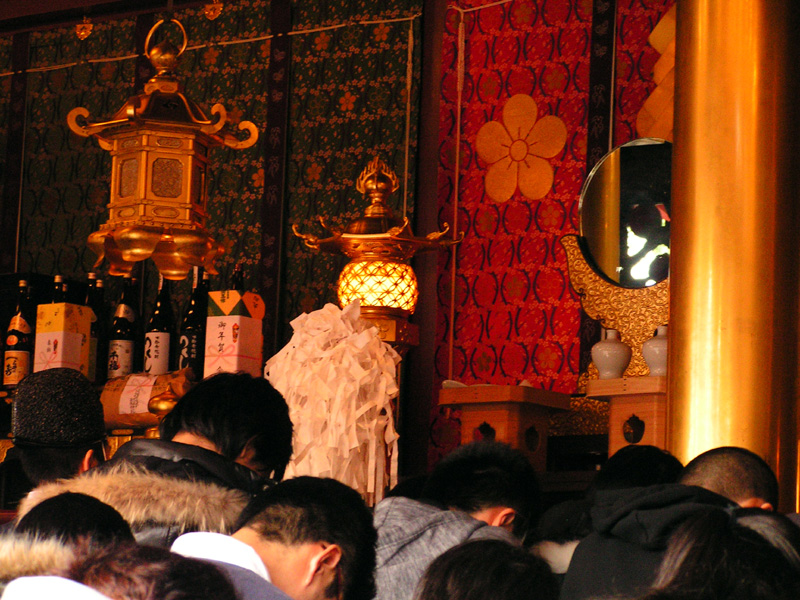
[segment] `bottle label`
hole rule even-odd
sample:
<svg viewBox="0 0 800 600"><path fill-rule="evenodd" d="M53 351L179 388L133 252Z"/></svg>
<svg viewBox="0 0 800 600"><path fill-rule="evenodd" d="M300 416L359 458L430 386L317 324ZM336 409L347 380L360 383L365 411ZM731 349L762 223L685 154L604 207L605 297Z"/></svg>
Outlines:
<svg viewBox="0 0 800 600"><path fill-rule="evenodd" d="M180 335L179 342L178 369L191 368L196 379L202 379L203 373L203 362L204 354L203 352L204 334L197 332L191 332Z"/></svg>
<svg viewBox="0 0 800 600"><path fill-rule="evenodd" d="M27 321L19 314L15 314L11 319L8 329L18 331L22 333L31 333L31 328Z"/></svg>
<svg viewBox="0 0 800 600"><path fill-rule="evenodd" d="M4 354L3 383L4 386L15 386L25 377L30 373L30 353L26 351L7 350Z"/></svg>
<svg viewBox="0 0 800 600"><path fill-rule="evenodd" d="M131 322L134 322L135 318L135 314L132 308L125 304L119 303L115 311L114 317L121 317L126 319Z"/></svg>
<svg viewBox="0 0 800 600"><path fill-rule="evenodd" d="M165 332L150 332L145 335L144 348L144 371L149 374L160 375L169 372L169 364L170 334Z"/></svg>
<svg viewBox="0 0 800 600"><path fill-rule="evenodd" d="M108 368L108 377L111 378L125 376L129 375L132 371L134 342L131 340L109 340Z"/></svg>

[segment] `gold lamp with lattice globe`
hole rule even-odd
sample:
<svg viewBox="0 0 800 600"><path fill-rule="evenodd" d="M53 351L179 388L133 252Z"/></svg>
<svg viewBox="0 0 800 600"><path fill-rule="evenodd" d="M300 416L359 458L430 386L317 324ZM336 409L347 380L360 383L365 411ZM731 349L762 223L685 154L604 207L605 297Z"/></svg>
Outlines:
<svg viewBox="0 0 800 600"><path fill-rule="evenodd" d="M296 224L292 230L311 249L343 254L351 258L340 274L337 285L338 300L342 308L357 300L361 303L361 317L376 325L382 338L401 352L418 343L418 329L406 319L414 312L419 294L416 276L409 262L416 252L447 247L460 242L463 237L444 239L450 227L445 223L442 231L434 232L425 237L415 237L406 218L396 217L386 203L387 197L399 188L398 177L378 156L369 163L356 181L356 189L369 199L370 203L362 216L353 220L343 230L328 226L323 217L319 218L321 224L332 233L331 237L320 239L313 235L300 233Z"/></svg>

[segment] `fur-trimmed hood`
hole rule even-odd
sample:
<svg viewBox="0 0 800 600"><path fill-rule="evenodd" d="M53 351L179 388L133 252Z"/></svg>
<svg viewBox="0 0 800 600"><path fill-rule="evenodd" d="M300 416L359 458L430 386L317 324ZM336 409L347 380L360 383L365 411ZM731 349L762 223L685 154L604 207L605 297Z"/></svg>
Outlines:
<svg viewBox="0 0 800 600"><path fill-rule="evenodd" d="M54 538L39 538L30 536L8 533L0 536L0 588L13 579L24 576L61 574L68 568L74 559L74 552L72 547Z"/></svg>
<svg viewBox="0 0 800 600"><path fill-rule="evenodd" d="M214 483L180 479L160 474L122 461L107 470L92 470L74 478L43 484L35 489L20 503L19 512L20 518L42 501L66 492L87 494L115 508L130 525L138 541L145 541L140 534L146 530L155 528L172 530L171 537L186 531L205 531L229 533L249 498L248 492L225 488ZM172 540L163 540L165 545ZM155 540L146 538L151 543Z"/></svg>

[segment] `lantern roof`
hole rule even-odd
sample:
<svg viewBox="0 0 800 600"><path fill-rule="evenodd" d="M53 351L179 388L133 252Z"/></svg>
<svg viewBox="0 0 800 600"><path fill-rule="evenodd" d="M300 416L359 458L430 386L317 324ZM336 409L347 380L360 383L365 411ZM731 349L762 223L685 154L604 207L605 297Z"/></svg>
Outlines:
<svg viewBox="0 0 800 600"><path fill-rule="evenodd" d="M343 228L337 228L329 225L323 217L319 217L319 221L323 227L329 230L333 235L327 238L321 239L313 235L300 233L297 224L293 225L293 232L311 249L343 254L352 258L377 258L392 259L404 261L410 259L416 252L450 246L462 241L463 234L455 239L442 239L449 230L449 225L445 222L443 230L434 232L425 237L417 237L413 234L408 219L396 217L386 202L387 197L399 188L398 177L378 156L371 161L358 178L356 184L356 189L369 198L371 203L365 210L363 215L351 221Z"/></svg>
<svg viewBox="0 0 800 600"><path fill-rule="evenodd" d="M183 86L176 75L182 53L186 50L187 39L185 30L180 22L173 20L183 33L183 42L180 48L167 39L149 48L152 35L164 21L160 20L150 31L145 42L146 55L157 72L144 86L144 93L130 97L125 103L109 120L92 122L87 119L89 111L82 107L77 107L68 114L67 121L71 131L83 137L94 136L105 150L111 150L111 140L122 134L148 129L160 131L181 130L193 130L208 137L211 144L239 149L250 147L257 141L258 133L254 123L247 121L240 121L239 130L248 130L249 136L242 141L232 134L221 131L227 120L227 114L223 105L218 103L211 107L211 114L219 117L214 121L209 119L199 105L184 94Z"/></svg>

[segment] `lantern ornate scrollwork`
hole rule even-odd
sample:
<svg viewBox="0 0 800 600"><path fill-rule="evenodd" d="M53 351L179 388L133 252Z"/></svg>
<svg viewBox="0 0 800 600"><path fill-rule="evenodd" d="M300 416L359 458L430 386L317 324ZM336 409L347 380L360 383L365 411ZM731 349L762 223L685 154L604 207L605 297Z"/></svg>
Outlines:
<svg viewBox="0 0 800 600"><path fill-rule="evenodd" d="M179 21L171 20L181 31L183 39L180 49L167 39L149 48L153 34L165 21L161 20L152 27L145 41L145 52L157 73L144 85L144 93L130 98L107 122L88 122L89 111L79 106L68 113L67 122L71 130L79 136L96 138L102 148L112 153L112 171L108 221L88 237L88 246L99 256L95 268L106 258L109 262L109 275L130 274L135 262L151 258L166 279L184 279L193 266L202 266L213 273L215 260L224 250L206 232L207 175L211 164L209 152L212 147L247 148L257 143L258 132L253 122L241 121L238 127L249 135L243 140L223 129L227 121L227 114L223 104L216 104L210 109L215 121L208 118L200 107L183 93L183 88L176 75L177 66L188 41L185 30Z"/></svg>
<svg viewBox="0 0 800 600"><path fill-rule="evenodd" d="M395 217L386 202L387 197L399 188L397 176L383 161L375 157L360 175L356 183L356 189L371 201L363 216L352 221L342 230L328 226L323 217L319 218L320 223L334 235L322 240L313 235L300 233L297 225L293 225L293 232L311 249L343 254L351 258L340 274L337 285L337 295L342 308L356 300L360 301L362 318L371 321L377 326L383 337L401 351L416 344L417 331L406 319L415 311L418 295L417 279L409 262L416 252L449 247L463 240L463 233L454 238L444 238L450 227L445 223L442 231L433 232L425 237L414 237L408 219Z"/></svg>

